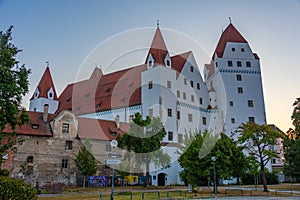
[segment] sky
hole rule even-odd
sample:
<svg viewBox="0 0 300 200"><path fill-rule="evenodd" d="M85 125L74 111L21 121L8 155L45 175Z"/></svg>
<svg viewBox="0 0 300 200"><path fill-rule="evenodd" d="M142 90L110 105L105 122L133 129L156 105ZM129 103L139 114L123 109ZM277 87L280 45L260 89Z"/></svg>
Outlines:
<svg viewBox="0 0 300 200"><path fill-rule="evenodd" d="M299 97L300 73L299 59L300 53L300 0L254 0L250 1L230 0L163 0L140 1L126 0L114 0L110 1L94 0L28 0L24 1L10 0L0 0L0 30L5 31L13 24L13 43L19 48L23 50L18 56L18 60L33 71L29 77L30 91L24 98L23 105L29 108L29 99L32 95L49 61L50 69L58 96L67 85L79 79L79 73L84 78L88 78L92 72L92 68L96 66L106 67L107 63L99 61L95 63L93 67L83 69L86 59L99 47L111 50L101 51L108 54L116 52L120 53L122 45L116 45L119 36L132 31L139 36L140 30L147 30L145 34L150 45L158 19L168 47L168 32L179 33L185 37L190 38L201 47L206 54L198 63L201 73L203 69L203 63L209 63L222 31L229 25L229 16L233 24L249 43L252 50L259 55L261 67L266 111L267 123L277 125L282 131L286 132L291 125L292 103ZM126 44L135 43L139 40L131 35ZM139 64L146 56L137 59L135 64ZM104 58L108 55L100 55ZM88 74L81 73L83 70Z"/></svg>

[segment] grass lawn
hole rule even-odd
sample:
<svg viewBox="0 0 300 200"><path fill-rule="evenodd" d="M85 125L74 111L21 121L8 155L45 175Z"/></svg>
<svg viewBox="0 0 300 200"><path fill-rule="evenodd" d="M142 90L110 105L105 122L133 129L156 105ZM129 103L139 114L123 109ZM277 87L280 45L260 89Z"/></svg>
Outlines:
<svg viewBox="0 0 300 200"><path fill-rule="evenodd" d="M144 195L144 199L158 199L159 194L161 199L166 198L192 198L209 197L213 197L215 194L211 194L209 188L204 188L198 189L197 193L179 192L180 189L187 189L187 187L173 187L151 187L147 188L141 187L130 187L124 188L120 187L116 187L115 190L114 200L125 200L130 199L131 190L133 190L132 195L132 199L142 199L142 195ZM57 196L48 196L38 197L38 200L72 200L76 199L83 200L100 200L100 191L102 194L102 199L109 200L110 196L111 188L109 187L104 188L65 188L64 193ZM218 196L251 196L288 196L300 196L299 194L283 193L278 191L283 190L287 190L300 191L300 184L280 184L278 185L268 185L269 189L273 190L277 190L276 194L273 192L262 192L262 185L258 186L258 190L247 191L233 190L227 189L227 187L221 187L217 190L219 191ZM246 185L236 186L236 185L232 187L249 188L254 188L254 185L244 186ZM165 189L173 189L176 191L168 191Z"/></svg>

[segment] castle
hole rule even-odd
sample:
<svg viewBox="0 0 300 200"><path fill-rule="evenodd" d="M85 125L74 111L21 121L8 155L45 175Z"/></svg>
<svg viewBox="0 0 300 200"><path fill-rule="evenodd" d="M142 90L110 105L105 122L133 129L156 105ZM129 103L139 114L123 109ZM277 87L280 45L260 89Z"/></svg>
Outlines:
<svg viewBox="0 0 300 200"><path fill-rule="evenodd" d="M150 170L153 185L183 184L178 174L182 169L178 162L178 151L183 144L184 134L191 132L209 130L212 134L224 132L229 136L242 122L253 121L259 124L266 124L266 119L260 65L260 60L257 54L252 51L247 41L234 26L231 22L222 33L210 63L204 66L204 79L201 75L193 52L187 52L176 55L171 55L164 40L162 31L157 27L147 55L145 55L145 62L130 68L106 74L99 68L95 68L89 79L72 83L67 86L58 97L48 66L46 69L30 100L29 114L32 123L16 130L18 136L26 138L22 143L18 145L14 158L16 165L12 171L16 177L20 172L22 161L32 170L31 179L59 181L75 183L76 171L72 159L80 145L80 139L89 139L92 145L92 150L96 158L101 162L103 166L99 173L104 175L110 173L105 165L106 154L112 151L109 143L118 134L122 134L128 131L131 117L137 112L141 113L143 117L148 116L160 117L168 133L162 143L162 150L171 156L171 163L169 168L164 169L151 165Z"/></svg>

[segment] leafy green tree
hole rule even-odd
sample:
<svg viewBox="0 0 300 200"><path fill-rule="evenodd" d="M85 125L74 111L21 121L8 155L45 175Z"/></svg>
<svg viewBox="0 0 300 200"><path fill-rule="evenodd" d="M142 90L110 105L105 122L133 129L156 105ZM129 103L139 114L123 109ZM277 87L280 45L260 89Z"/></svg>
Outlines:
<svg viewBox="0 0 300 200"><path fill-rule="evenodd" d="M167 134L163 125L159 118L155 117L151 119L148 115L144 121L140 113L136 113L132 120L130 124L130 128L129 132L123 135L118 135L117 138L119 148L125 149L130 152L134 153L134 160L139 164L144 164L146 167L146 180L147 186L150 185L150 173L149 175L150 167L150 163L154 163L157 166L167 167L170 163L170 159L169 155L164 153L161 149L161 142L166 135Z"/></svg>
<svg viewBox="0 0 300 200"><path fill-rule="evenodd" d="M284 171L285 175L289 175L298 180L300 180L300 167L299 169L300 163L300 98L297 98L293 105L294 106L293 113L291 118L292 120L292 124L293 124L295 128L294 129L290 128L287 132L287 136L285 140L284 141L284 150L285 148L284 154L285 160Z"/></svg>
<svg viewBox="0 0 300 200"><path fill-rule="evenodd" d="M238 129L237 132L240 134L238 138L238 142L247 149L250 155L255 157L258 162L260 166L261 175L264 191L267 192L268 190L266 178L265 173L265 168L268 162L273 158L277 158L278 156L274 151L270 149L270 146L273 146L278 138L282 138L284 136L278 132L271 127L267 125L260 125L253 122L243 123Z"/></svg>
<svg viewBox="0 0 300 200"><path fill-rule="evenodd" d="M85 177L90 175L94 175L97 171L98 168L97 163L95 158L90 151L89 151L87 146L85 145L83 145L76 156L74 160L76 166L80 172L84 177L83 186L84 189L85 185Z"/></svg>
<svg viewBox="0 0 300 200"><path fill-rule="evenodd" d="M0 31L0 141L5 137L11 136L13 134L4 134L2 129L5 129L7 125L11 126L13 130L17 127L29 122L29 118L27 112L26 114L25 108L21 106L23 96L28 92L28 77L30 73L30 70L25 68L25 65L19 65L19 61L17 61L16 57L19 52L21 52L12 42L12 26L4 33ZM7 150L11 148L12 141L7 140L10 141L4 145L0 145L0 164L3 162L2 157Z"/></svg>
<svg viewBox="0 0 300 200"><path fill-rule="evenodd" d="M185 143L191 144L185 148L187 149L183 149L183 154L180 156L179 161L180 165L185 169L180 173L180 177L186 182L194 186L201 184L205 184L207 180L212 180L214 175L213 170L213 164L211 159L214 155L216 158L216 169L218 178L228 178L234 176L240 176L240 173L244 170L246 158L242 152L241 148L237 146L235 142L224 134L221 134L220 137L216 136L212 136L207 130L203 133L199 133L191 134L191 132L189 137L185 138ZM204 150L202 149L210 149L204 156L200 153ZM213 148L209 147L214 144ZM236 169L239 167L241 169Z"/></svg>

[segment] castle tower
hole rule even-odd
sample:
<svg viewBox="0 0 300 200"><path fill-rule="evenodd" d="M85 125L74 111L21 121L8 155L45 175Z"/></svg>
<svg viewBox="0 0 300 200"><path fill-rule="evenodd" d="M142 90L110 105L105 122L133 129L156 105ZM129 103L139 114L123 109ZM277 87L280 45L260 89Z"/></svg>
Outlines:
<svg viewBox="0 0 300 200"><path fill-rule="evenodd" d="M50 71L50 70L48 65L43 75L30 100L30 104L29 109L30 111L43 112L44 109L44 105L48 104L49 113L51 114L55 113L58 107L59 103L54 85Z"/></svg>
<svg viewBox="0 0 300 200"><path fill-rule="evenodd" d="M231 23L230 23L227 28L223 31L212 58L212 63L205 65L204 71L206 83L208 87L212 87L216 90L218 97L218 101L217 103L221 113L224 113L223 124L224 122L224 129L229 136L232 132L243 123L250 121L260 124L265 124L266 122L264 100L260 65L260 61L258 55L252 51L248 43L245 39Z"/></svg>

